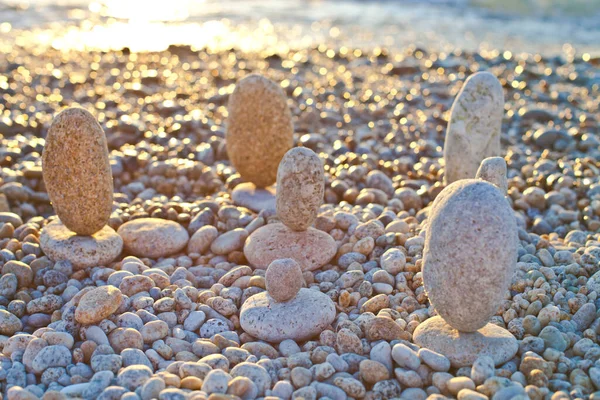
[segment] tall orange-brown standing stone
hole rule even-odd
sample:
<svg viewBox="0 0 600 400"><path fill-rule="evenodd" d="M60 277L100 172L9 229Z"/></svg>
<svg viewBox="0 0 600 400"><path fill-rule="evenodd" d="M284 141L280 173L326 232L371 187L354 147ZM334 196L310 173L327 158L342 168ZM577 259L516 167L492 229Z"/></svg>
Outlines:
<svg viewBox="0 0 600 400"><path fill-rule="evenodd" d="M70 108L63 111L56 116L48 132L42 158L43 176L46 188L55 211L65 226L80 235L91 235L105 226L111 214L113 197L113 184L106 137L101 127L93 116L86 110L79 108Z"/></svg>
<svg viewBox="0 0 600 400"><path fill-rule="evenodd" d="M234 91L229 98L228 107L228 116L226 137L228 154L232 163L243 178L253 183L260 188L269 186L275 182L279 163L284 155L293 146L293 127L291 113L287 105L287 100L285 94L279 85L266 78L259 75L249 75L238 82Z"/></svg>

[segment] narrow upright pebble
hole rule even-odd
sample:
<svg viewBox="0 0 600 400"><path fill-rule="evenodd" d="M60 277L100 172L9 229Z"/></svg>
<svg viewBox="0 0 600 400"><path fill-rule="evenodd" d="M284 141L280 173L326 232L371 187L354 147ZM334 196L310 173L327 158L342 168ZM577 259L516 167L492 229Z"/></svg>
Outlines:
<svg viewBox="0 0 600 400"><path fill-rule="evenodd" d="M481 162L485 158L500 155L500 139L502 119L504 108L504 96L501 84L495 76L488 72L477 72L467 79L453 104L447 130L444 147L445 174L444 181L448 184L460 179L473 179Z"/></svg>
<svg viewBox="0 0 600 400"><path fill-rule="evenodd" d="M307 148L299 147L290 150L285 154L279 165L277 176L277 195L276 205L277 215L282 222L291 229L297 231L304 231L313 223L317 216L319 208L323 201L324 187L324 176L323 163L313 151Z"/></svg>
<svg viewBox="0 0 600 400"><path fill-rule="evenodd" d="M508 190L507 169L506 161L501 157L488 157L482 161L476 174L476 178L492 183L500 189L505 196Z"/></svg>
<svg viewBox="0 0 600 400"><path fill-rule="evenodd" d="M56 213L65 226L81 235L91 235L106 225L112 211L113 193L113 183L106 138L101 126L89 112L80 108L69 108L58 114L49 129L42 156L43 178L47 191Z"/></svg>
<svg viewBox="0 0 600 400"><path fill-rule="evenodd" d="M293 133L292 116L287 104L287 100L285 94L279 85L263 76L252 74L239 81L229 99L226 139L227 153L232 163L243 178L253 183L258 187L265 187L274 183L277 176L277 170L280 160L293 144Z"/></svg>

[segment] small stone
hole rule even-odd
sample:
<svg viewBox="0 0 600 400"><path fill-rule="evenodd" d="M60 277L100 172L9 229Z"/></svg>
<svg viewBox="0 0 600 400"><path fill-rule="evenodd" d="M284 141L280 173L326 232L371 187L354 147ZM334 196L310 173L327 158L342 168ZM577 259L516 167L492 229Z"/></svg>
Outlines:
<svg viewBox="0 0 600 400"><path fill-rule="evenodd" d="M473 74L464 83L452 106L450 119L448 124L444 148L445 173L444 180L449 184L461 179L473 179L482 160L486 158L500 155L500 142L502 118L504 111L504 96L501 84L495 76L486 71Z"/></svg>
<svg viewBox="0 0 600 400"><path fill-rule="evenodd" d="M30 266L22 262L14 260L10 260L3 265L2 270L2 275L9 274L13 274L17 279L19 289L20 288L25 288L31 285L33 281L33 272Z"/></svg>
<svg viewBox="0 0 600 400"><path fill-rule="evenodd" d="M493 184L499 188L505 196L508 190L507 169L506 161L501 157L488 157L482 161L475 177Z"/></svg>
<svg viewBox="0 0 600 400"><path fill-rule="evenodd" d="M514 336L504 329L490 323L473 333L460 332L453 328L440 317L436 316L427 320L419 325L413 334L414 342L421 347L430 349L443 355L449 359L453 367L458 368L472 365L479 356L488 356L492 358L496 366L500 365L511 359L518 350L518 343Z"/></svg>
<svg viewBox="0 0 600 400"><path fill-rule="evenodd" d="M31 367L34 372L40 374L50 367L65 367L72 363L72 358L71 353L67 347L60 345L51 345L43 348L38 352L33 361Z"/></svg>
<svg viewBox="0 0 600 400"><path fill-rule="evenodd" d="M241 377L245 377L251 380L256 386L258 390L258 395L263 396L267 390L271 387L271 378L267 370L263 367L257 364L253 364L248 362L244 362L237 365L231 370L230 374L232 378Z"/></svg>
<svg viewBox="0 0 600 400"><path fill-rule="evenodd" d="M202 390L208 394L217 393L226 393L227 391L229 381L232 379L230 375L223 371L218 369L214 369L208 373L204 379L202 386Z"/></svg>
<svg viewBox="0 0 600 400"><path fill-rule="evenodd" d="M121 353L125 349L131 348L136 349L143 349L143 345L144 341L140 332L132 328L117 328L112 331L108 336L110 345L117 353Z"/></svg>
<svg viewBox="0 0 600 400"><path fill-rule="evenodd" d="M543 331L537 336L544 340L546 347L554 348L559 351L565 351L568 345L567 341L565 339L560 331L556 327L552 326L547 326L541 330Z"/></svg>
<svg viewBox="0 0 600 400"><path fill-rule="evenodd" d="M491 357L487 356L479 356L473 364L471 371L471 378L476 385L480 385L484 383L487 379L494 376L495 370L495 362Z"/></svg>
<svg viewBox="0 0 600 400"><path fill-rule="evenodd" d="M271 262L277 259L291 258L299 263L303 271L311 271L319 268L328 263L335 255L337 251L337 246L333 238L325 232L311 228L306 231L299 232L293 231L280 222L261 227L248 237L244 249L244 255L253 267L265 270Z"/></svg>
<svg viewBox="0 0 600 400"><path fill-rule="evenodd" d="M199 229L193 234L188 243L187 248L187 252L190 253L204 254L210 247L213 242L219 235L217 228L213 226L209 225L205 225Z"/></svg>
<svg viewBox="0 0 600 400"><path fill-rule="evenodd" d="M119 386L124 387L130 390L134 390L138 387L142 386L148 380L152 377L152 370L144 365L132 365L125 368L121 370L117 376L117 382Z"/></svg>
<svg viewBox="0 0 600 400"><path fill-rule="evenodd" d="M324 191L324 176L323 163L312 150L302 147L297 147L288 151L283 157L279 165L277 175L277 192L276 205L277 215L281 222L294 231L304 231L312 225L317 216L318 210L323 201Z"/></svg>
<svg viewBox="0 0 600 400"><path fill-rule="evenodd" d="M53 221L43 228L40 238L40 246L47 257L54 261L69 261L75 270L79 270L102 265L107 266L121 253L123 246L123 240L111 227L105 226L90 236L80 236L71 231L60 221Z"/></svg>
<svg viewBox="0 0 600 400"><path fill-rule="evenodd" d="M125 250L132 255L141 257L156 258L165 257L179 252L185 248L189 239L189 235L185 228L176 222L168 220L156 218L139 218L127 222L119 227L117 232L123 239Z"/></svg>
<svg viewBox="0 0 600 400"><path fill-rule="evenodd" d="M13 314L5 310L0 309L0 334L5 335L10 337L23 328L21 320Z"/></svg>
<svg viewBox="0 0 600 400"><path fill-rule="evenodd" d="M336 313L334 304L328 296L318 291L307 289L301 289L293 299L283 303L277 302L264 291L249 298L243 305L240 312L240 323L244 331L262 340L278 343L286 339L291 339L297 341L303 341L319 334L333 322Z"/></svg>
<svg viewBox="0 0 600 400"><path fill-rule="evenodd" d="M462 376L460 377L456 377L452 378L447 382L446 386L449 392L455 395L463 389L475 390L475 383L471 379L467 377Z"/></svg>
<svg viewBox="0 0 600 400"><path fill-rule="evenodd" d="M57 115L49 128L42 156L42 167L45 186L56 213L68 229L80 235L91 235L101 230L107 223L112 211L113 197L113 183L106 136L95 118L87 111L81 108L68 108Z"/></svg>
<svg viewBox="0 0 600 400"><path fill-rule="evenodd" d="M428 349L423 348L418 351L418 355L421 360L434 371L445 372L449 370L451 366L450 362L445 356L441 354Z"/></svg>
<svg viewBox="0 0 600 400"><path fill-rule="evenodd" d="M397 364L401 367L410 369L415 370L421 365L421 361L417 353L404 344L396 344L392 349L392 357Z"/></svg>
<svg viewBox="0 0 600 400"><path fill-rule="evenodd" d="M225 255L230 253L233 251L242 249L244 245L245 241L248 236L248 232L244 229L240 228L236 228L221 235L214 240L211 245L211 250L214 254L221 255Z"/></svg>
<svg viewBox="0 0 600 400"><path fill-rule="evenodd" d="M380 381L384 380L389 379L389 372L387 368L382 364L378 362L366 359L360 362L359 367L359 372L362 379L369 384L373 384Z"/></svg>
<svg viewBox="0 0 600 400"><path fill-rule="evenodd" d="M120 307L122 300L121 291L115 287L109 286L102 286L89 291L82 296L75 311L75 319L82 324L94 324L101 321L116 312L116 310Z"/></svg>
<svg viewBox="0 0 600 400"><path fill-rule="evenodd" d="M406 263L406 257L403 252L396 248L391 248L386 251L381 257L381 266L385 271L394 276L403 271L405 267Z"/></svg>
<svg viewBox="0 0 600 400"><path fill-rule="evenodd" d="M277 302L284 302L289 300L296 296L296 295L301 288L304 281L300 266L295 260L288 258L273 261L267 269L265 276L266 284L266 288L270 296Z"/></svg>
<svg viewBox="0 0 600 400"><path fill-rule="evenodd" d="M278 166L283 156L293 146L293 133L292 116L287 104L286 96L279 85L262 76L253 74L245 77L237 83L233 92L229 97L226 139L228 156L233 165L244 179L253 183L258 187L266 187L274 183L276 179Z"/></svg>
<svg viewBox="0 0 600 400"><path fill-rule="evenodd" d="M592 303L586 303L573 315L572 320L577 326L578 330L583 331L589 327L596 318L596 306Z"/></svg>

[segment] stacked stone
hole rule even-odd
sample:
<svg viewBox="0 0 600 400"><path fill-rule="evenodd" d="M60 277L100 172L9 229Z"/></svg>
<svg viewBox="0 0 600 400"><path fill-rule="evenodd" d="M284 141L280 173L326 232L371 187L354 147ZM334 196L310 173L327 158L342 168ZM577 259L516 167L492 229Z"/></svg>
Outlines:
<svg viewBox="0 0 600 400"><path fill-rule="evenodd" d="M469 76L453 103L444 146L445 174L444 178L446 185L461 179L470 179L474 178L482 160L489 157L500 156L500 142L501 129L504 106L504 96L501 84L495 76L488 72L479 72Z"/></svg>
<svg viewBox="0 0 600 400"><path fill-rule="evenodd" d="M317 290L302 288L304 281L302 272L318 268L335 256L336 245L332 238L326 233L310 227L316 218L323 199L324 187L323 163L312 150L304 148L294 148L287 152L279 165L277 177L278 186L276 203L277 215L282 223L271 224L258 229L248 240L245 250L246 257L256 268L269 262L265 277L267 291L252 296L242 306L240 314L240 324L245 331L262 340L273 342L280 342L287 339L298 340L306 340L319 334L333 322L336 314L335 305L329 297Z"/></svg>
<svg viewBox="0 0 600 400"><path fill-rule="evenodd" d="M277 216L282 223L269 224L256 230L247 240L244 249L244 253L250 264L256 268L265 269L276 259L289 258L296 260L300 265L303 271L310 271L320 268L328 262L335 256L337 249L336 243L330 235L325 232L310 227L316 219L319 208L323 200L324 186L324 178L323 165L318 156L310 149L298 147L288 151L281 161L277 175L278 186L276 202Z"/></svg>
<svg viewBox="0 0 600 400"><path fill-rule="evenodd" d="M511 359L518 350L517 340L506 330L488 322L500 306L516 269L518 241L516 220L509 204L497 187L483 180L469 179L456 181L444 189L435 200L430 213L423 258L423 277L425 289L431 303L439 315L426 321L418 327L414 334L415 343L445 355L455 367L470 366L480 356L490 356L497 366Z"/></svg>
<svg viewBox="0 0 600 400"><path fill-rule="evenodd" d="M42 157L43 177L48 194L59 219L47 225L40 236L40 244L45 254L53 260L70 260L76 269L82 269L90 266L105 265L112 261L121 253L123 241L107 223L112 210L113 196L113 184L106 137L101 127L93 116L86 110L79 108L68 108L57 115L49 129Z"/></svg>

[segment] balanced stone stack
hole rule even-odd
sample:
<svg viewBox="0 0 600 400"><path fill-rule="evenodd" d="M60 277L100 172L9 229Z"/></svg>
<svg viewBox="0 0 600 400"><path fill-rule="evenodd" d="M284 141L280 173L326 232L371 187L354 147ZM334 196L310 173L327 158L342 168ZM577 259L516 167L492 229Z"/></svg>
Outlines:
<svg viewBox="0 0 600 400"><path fill-rule="evenodd" d="M310 149L298 147L288 151L283 158L279 166L277 175L278 187L276 201L277 216L282 223L269 224L258 229L247 239L244 249L245 257L254 268L265 269L275 260L282 258L290 258L295 260L300 264L302 271L310 271L320 268L331 260L335 256L337 249L334 239L327 233L310 227L316 219L319 208L323 200L324 186L324 178L323 165L318 156Z"/></svg>
<svg viewBox="0 0 600 400"><path fill-rule="evenodd" d="M304 281L302 272L319 268L331 260L336 252L336 243L328 233L310 227L316 218L323 199L324 187L324 176L322 162L312 150L305 148L293 148L286 153L279 166L277 176L278 186L276 204L277 214L282 223L275 223L264 226L255 231L248 239L243 253L254 268L267 268L265 279L267 291L252 296L243 305L240 312L240 324L246 332L262 340L273 342L280 342L287 339L302 341L319 334L333 322L336 314L335 305L329 297L318 290L300 288Z"/></svg>
<svg viewBox="0 0 600 400"><path fill-rule="evenodd" d="M236 204L258 212L264 209L273 209L275 201L274 188L269 186L275 183L279 163L283 156L293 145L293 131L292 116L287 104L287 98L279 85L263 76L252 74L239 81L229 99L226 139L228 158L246 182L239 184L232 192L232 199Z"/></svg>
<svg viewBox="0 0 600 400"><path fill-rule="evenodd" d="M448 125L444 148L445 174L444 178L446 185L461 179L473 179L482 160L486 158L500 155L500 140L502 119L504 107L504 96L501 84L495 76L488 72L478 72L468 78L455 100L451 110L451 115Z"/></svg>
<svg viewBox="0 0 600 400"><path fill-rule="evenodd" d="M516 268L518 241L516 219L510 206L499 189L495 186L483 180L470 179L456 181L444 189L435 200L432 207L425 243L423 259L423 277L425 289L431 303L439 315L424 322L414 331L414 341L419 345L445 355L455 367L470 366L480 356L490 356L498 366L511 359L518 350L517 340L505 329L488 322L498 309L510 284Z"/></svg>
<svg viewBox="0 0 600 400"><path fill-rule="evenodd" d="M69 260L77 270L92 266L106 265L115 259L121 252L123 245L122 239L113 229L106 225L112 211L113 195L113 184L106 137L101 127L93 116L86 110L79 108L69 108L58 114L54 120L48 132L42 157L43 177L48 194L59 219L48 224L44 229L40 238L40 244L45 254L52 260Z"/></svg>

